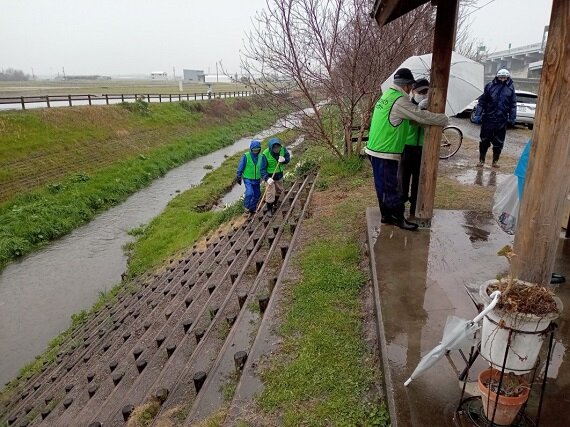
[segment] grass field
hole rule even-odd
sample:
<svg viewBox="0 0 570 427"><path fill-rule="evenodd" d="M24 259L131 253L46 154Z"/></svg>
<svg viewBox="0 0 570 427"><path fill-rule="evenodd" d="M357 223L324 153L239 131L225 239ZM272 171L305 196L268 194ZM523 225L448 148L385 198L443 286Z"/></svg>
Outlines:
<svg viewBox="0 0 570 427"><path fill-rule="evenodd" d="M32 178L27 187L22 186L19 168L5 168L3 164L2 189L7 184L13 185L6 201L0 204L0 268L11 260L23 255L63 235L92 218L98 213L124 200L130 195L170 169L187 161L228 145L239 137L256 132L270 125L276 120L278 113L264 109L261 101L240 99L226 102L218 100L207 103L203 111L196 110L195 103L178 103L146 106L149 110L143 113L134 105L102 107L99 116L93 116L95 110L90 109L71 117L55 109L51 111L16 113L1 116L4 124L11 127L11 134L21 136L20 141L10 145L10 140L4 140L0 163L12 157L15 162L19 159L23 168L29 167L28 172ZM116 130L110 123L120 123L137 135L105 138ZM40 130L46 126L52 126L57 130L53 133Z"/></svg>

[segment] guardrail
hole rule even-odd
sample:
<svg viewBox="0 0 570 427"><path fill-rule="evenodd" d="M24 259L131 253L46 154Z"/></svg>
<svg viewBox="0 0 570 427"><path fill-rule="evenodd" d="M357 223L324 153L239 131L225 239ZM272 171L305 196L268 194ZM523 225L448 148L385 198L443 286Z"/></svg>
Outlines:
<svg viewBox="0 0 570 427"><path fill-rule="evenodd" d="M106 94L96 95L92 94L62 95L40 95L36 96L0 97L0 105L20 105L22 110L26 110L26 104L44 104L49 108L58 104L65 103L70 106L77 105L83 105L104 104L108 105L114 103L141 100L149 102L176 102L184 100L205 100L219 98L248 97L256 93L255 91L234 91L232 92L212 92L165 94Z"/></svg>

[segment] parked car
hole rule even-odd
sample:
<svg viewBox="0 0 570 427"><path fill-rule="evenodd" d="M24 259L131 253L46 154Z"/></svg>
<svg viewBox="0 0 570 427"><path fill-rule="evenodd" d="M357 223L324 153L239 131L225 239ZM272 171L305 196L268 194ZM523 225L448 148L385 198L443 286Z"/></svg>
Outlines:
<svg viewBox="0 0 570 427"><path fill-rule="evenodd" d="M531 92L519 90L516 90L517 104L517 115L516 124L522 124L528 126L529 129L533 129L536 105L537 101L537 95ZM478 103L479 97L466 107L466 109L461 113L464 115L469 114L470 120L472 123L481 124L481 109Z"/></svg>

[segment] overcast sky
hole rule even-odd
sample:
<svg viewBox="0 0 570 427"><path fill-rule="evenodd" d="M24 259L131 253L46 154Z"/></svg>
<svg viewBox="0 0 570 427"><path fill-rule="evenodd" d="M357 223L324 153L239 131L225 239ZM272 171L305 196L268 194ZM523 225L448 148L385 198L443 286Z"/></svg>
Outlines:
<svg viewBox="0 0 570 427"><path fill-rule="evenodd" d="M174 66L180 74L182 68L198 68L214 74L216 61L222 60L225 67L231 72L239 72L239 53L244 35L251 26L250 17L265 6L265 0L22 0L0 0L0 68L15 67L31 74L32 66L36 75L56 75L64 66L66 74L132 74L147 75L152 71L166 71L170 77ZM551 0L493 0L479 0L480 9L471 13L473 37L487 46L491 51L507 49L510 42L513 47L542 41L543 26L548 24L551 5Z"/></svg>

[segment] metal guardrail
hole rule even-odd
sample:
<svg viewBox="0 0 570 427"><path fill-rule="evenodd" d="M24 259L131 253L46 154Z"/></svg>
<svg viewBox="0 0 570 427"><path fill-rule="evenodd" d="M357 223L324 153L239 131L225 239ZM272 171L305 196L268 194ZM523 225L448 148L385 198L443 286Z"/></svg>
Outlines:
<svg viewBox="0 0 570 427"><path fill-rule="evenodd" d="M505 50L492 53L486 59L493 59L505 56L508 56L520 53L539 51L543 50L543 43L536 43L532 44L514 48Z"/></svg>
<svg viewBox="0 0 570 427"><path fill-rule="evenodd" d="M52 107L52 103L63 102L68 103L69 106L73 106L73 102L79 102L83 105L93 105L93 103L99 102L99 106L104 100L106 105L119 100L123 102L142 100L149 102L176 102L184 100L205 100L218 98L246 97L257 93L253 91L234 91L232 92L221 92L162 94L106 94L96 95L92 94L62 95L45 95L31 96L9 97L0 97L0 105L19 105L24 111L26 108L26 104L32 104L45 103L48 108Z"/></svg>

